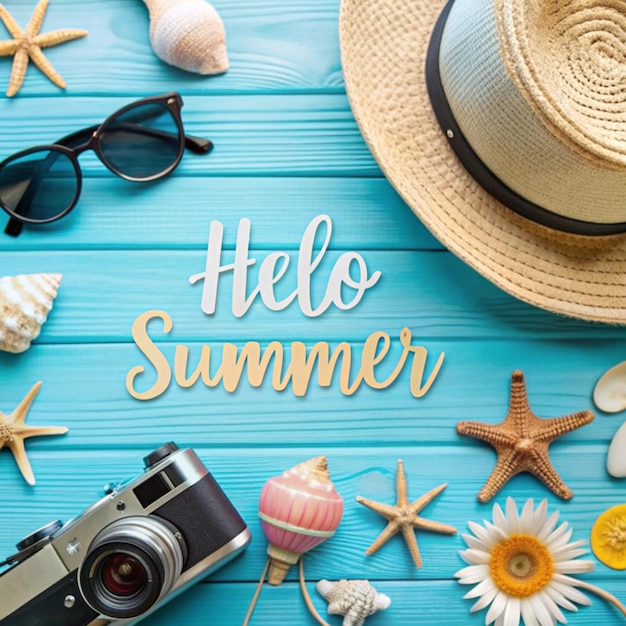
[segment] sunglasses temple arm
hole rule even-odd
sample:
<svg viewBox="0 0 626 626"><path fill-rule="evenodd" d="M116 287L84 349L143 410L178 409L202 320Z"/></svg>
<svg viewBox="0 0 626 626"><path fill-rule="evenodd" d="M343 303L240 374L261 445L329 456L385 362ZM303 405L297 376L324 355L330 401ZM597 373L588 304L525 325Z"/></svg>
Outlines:
<svg viewBox="0 0 626 626"><path fill-rule="evenodd" d="M22 231L24 224L21 222L11 217L8 222L4 230L4 233L10 236L15 237L19 236Z"/></svg>
<svg viewBox="0 0 626 626"><path fill-rule="evenodd" d="M202 138L195 136L184 134L185 143L185 147L191 151L196 154L204 154L208 153L212 150L214 146L213 142L207 139Z"/></svg>

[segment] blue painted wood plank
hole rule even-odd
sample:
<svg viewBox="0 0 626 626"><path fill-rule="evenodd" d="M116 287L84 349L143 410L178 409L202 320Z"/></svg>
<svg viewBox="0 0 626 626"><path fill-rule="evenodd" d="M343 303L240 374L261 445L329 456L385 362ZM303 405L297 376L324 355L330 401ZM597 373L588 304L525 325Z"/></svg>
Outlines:
<svg viewBox="0 0 626 626"><path fill-rule="evenodd" d="M540 417L551 417L593 408L591 393L599 374L623 357L624 346L611 341L601 349L564 341L556 343L548 353L540 342L488 342L488 353L480 342L430 341L424 344L430 351L426 369L429 376L441 351L446 353L443 367L430 390L420 399L410 394L408 367L404 369L392 386L378 391L362 385L353 396L342 395L336 377L329 388L321 388L314 374L306 396L297 398L289 387L281 392L272 389L269 379L259 388L252 388L244 377L235 392L227 392L222 385L209 389L200 380L190 388L180 388L173 380L165 393L147 402L132 398L125 387L127 373L138 364L146 367L146 373L134 383L137 392L146 392L155 380L154 370L133 344L107 345L89 344L32 347L23 357L0 353L0 411L9 412L37 379L44 383L31 412L31 421L42 424L61 420L73 433L58 443L70 452L85 447L149 445L152 441L176 436L192 442L199 433L208 433L214 446L252 446L270 441L273 445L302 446L380 445L388 448L408 441L424 447L434 444L472 446L476 444L456 435L454 426L461 419L476 419L495 423L503 420L507 410L511 372L518 367L525 372L531 406ZM582 445L588 442L607 445L622 420L598 413L595 422L567 435L565 441ZM174 345L158 344L170 364L174 361ZM381 380L396 361L376 371ZM360 353L355 349L355 363L359 363ZM197 344L190 354L199 355ZM400 354L396 342L392 354Z"/></svg>
<svg viewBox="0 0 626 626"><path fill-rule="evenodd" d="M305 94L289 95L275 94L242 96L226 95L207 96L187 95L183 90L184 104L182 115L186 133L209 138L215 143L215 149L207 155L186 154L177 170L177 175L211 177L224 175L309 176L382 176L359 132L345 95L325 94ZM2 123L1 145L3 158L19 150L56 141L67 134L98 123L136 98L116 95L75 97L61 107L60 100L48 97L21 99L18 107L14 100L0 99L0 120L11 119L11 124ZM110 178L111 174L97 159L93 153L86 153L80 158L81 168L86 176ZM179 88L174 83L158 88L157 93Z"/></svg>
<svg viewBox="0 0 626 626"><path fill-rule="evenodd" d="M316 215L330 214L334 223L330 249L341 250L400 249L442 249L384 178L281 178L237 177L236 182L230 177L188 177L177 173L156 184L137 184L120 180L113 176L87 179L84 183L79 203L70 215L55 223L37 227L26 227L19 239L0 234L0 253L4 251L95 249L206 249L210 222L215 219L224 224L224 249L234 250L239 221L245 216L252 221L252 248L259 249L297 250L306 227ZM0 272L4 271L10 257L3 254L0 258Z"/></svg>
<svg viewBox="0 0 626 626"><path fill-rule="evenodd" d="M371 581L377 590L391 597L391 607L366 619L366 626L415 626L416 622L422 626L483 626L486 612L468 613L473 601L462 599L463 594L470 589L451 581L437 581L399 582ZM152 626L169 626L173 624L188 623L209 606L212 615L219 616L221 624L241 624L254 589L252 584L229 586L208 581L190 590L184 596L171 602L149 619ZM298 586L294 583L285 583L279 587L266 587L262 593L249 626L276 626L278 615L282 623L303 626L314 626L316 622L307 611ZM573 626L604 626L622 623L622 618L613 607L596 597L590 596L593 604L589 607L580 607L578 612L564 612L569 624ZM313 578L306 585L316 610L332 626L340 626L343 620L339 615L326 615L327 603L316 593ZM623 600L623 585L612 579L603 579L598 584L609 592Z"/></svg>
<svg viewBox="0 0 626 626"><path fill-rule="evenodd" d="M288 0L238 0L234 1L216 0L212 3L221 15L226 31L230 68L226 74L219 76L204 76L184 71L169 65L157 58L150 45L148 11L140 0L54 0L48 9L42 32L67 27L87 29L90 33L86 38L47 49L46 55L67 82L67 92L58 89L34 67L30 67L19 97L50 96L61 99L88 94L124 93L140 96L160 90L167 84L194 93L297 91L343 92L343 81L339 60L337 25L339 0L303 0L296 5ZM19 0L6 0L4 4L23 28L27 23L36 3ZM11 59L0 59L0 90L8 81ZM1 25L0 40L6 37Z"/></svg>
<svg viewBox="0 0 626 626"><path fill-rule="evenodd" d="M244 554L226 568L215 573L213 580L253 582L259 577L266 559L267 542L262 532L257 513L259 495L265 482L293 465L320 454L327 454L331 479L344 501L344 515L335 535L309 553L306 558L307 578L367 578L373 580L447 580L464 565L457 552L467 547L460 534L468 532L468 521L491 519L493 505L477 503L476 494L493 466L493 455L477 447L431 446L425 448L402 444L391 449L372 447L334 447L313 446L304 441L301 449L275 448L271 439L260 436L255 448L221 448L212 444L213 429L209 427L191 437L179 436L175 429L170 433L182 448L192 441L197 452L248 524L254 538ZM3 486L3 523L0 527L0 553L11 553L14 543L33 530L53 519L70 520L99 498L104 484L128 479L141 473L141 458L165 440L153 435L150 445L140 446L134 438L118 431L118 446L105 449L90 445L70 452L63 449L63 437L53 437L29 441L27 446L37 480L35 487L30 487L21 479L8 452L0 453L0 480ZM572 540L588 540L593 521L605 509L619 502L623 492L623 481L608 480L602 461L606 446L604 445L555 446L552 456L554 464L575 494L570 502L561 501L529 475L520 475L511 480L493 500L503 506L508 495L514 497L519 504L532 497L536 503L546 497L550 511L559 510L561 521L568 522L574 530ZM385 526L385 519L354 501L357 495L392 504L395 500L395 468L399 457L404 461L408 482L409 498L414 499L440 484L448 482L448 487L422 511L423 517L455 526L460 533L450 536L420 531L417 536L423 560L423 568L415 568L401 535L394 537L374 555L366 556L365 551ZM598 562L590 578L611 576L611 570ZM288 580L297 580L297 571L288 573Z"/></svg>
<svg viewBox="0 0 626 626"><path fill-rule="evenodd" d="M538 338L623 339L621 328L587 323L557 316L522 303L497 288L449 253L359 250L355 244L352 251L360 253L367 265L370 277L376 270L382 272L382 277L353 309L344 312L333 305L317 318L305 317L296 301L282 311L270 311L258 296L244 317L236 318L232 311L233 283L231 270L219 277L216 313L207 316L201 309L204 280L191 285L188 277L205 271L207 242L210 226L208 217L204 228L196 234L197 251L157 250L3 252L0 261L0 274L56 272L64 276L55 305L37 343L132 341L131 326L138 315L153 309L165 310L175 323L171 334L156 333L155 340L183 342L239 340L314 340L363 342L373 331L383 331L397 337L405 325L417 339L485 338L498 339L533 337ZM311 278L311 301L316 308L323 299L334 264L344 251L328 251ZM276 298L285 298L297 287L296 274L299 252L274 243L278 250L289 250L291 260L287 273L275 286ZM258 270L270 250L251 249L249 257L258 260L248 271L247 295L251 293L257 283ZM350 225L340 221L333 231L339 234L344 245L349 239ZM292 241L307 228L306 218L295 218L299 230L292 232ZM230 249L236 234L236 224L231 220L227 232ZM265 232L261 234L261 242L270 235L270 217L266 215ZM222 264L232 263L234 253L230 250L222 255ZM346 303L353 297L355 291L347 290L344 296ZM254 249L257 232L253 223L251 239Z"/></svg>

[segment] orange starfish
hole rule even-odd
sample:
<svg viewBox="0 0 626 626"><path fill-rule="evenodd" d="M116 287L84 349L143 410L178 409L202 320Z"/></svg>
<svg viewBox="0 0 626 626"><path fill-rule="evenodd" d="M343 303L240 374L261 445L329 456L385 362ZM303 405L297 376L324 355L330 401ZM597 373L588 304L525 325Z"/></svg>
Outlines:
<svg viewBox="0 0 626 626"><path fill-rule="evenodd" d="M80 29L62 29L39 34L48 5L48 0L41 0L34 10L30 22L23 31L4 6L0 5L0 18L9 32L13 39L0 42L0 57L14 55L14 59L6 95L10 98L17 93L24 80L29 58L54 84L65 89L66 83L43 54L41 48L53 46L71 40L86 36L88 31Z"/></svg>
<svg viewBox="0 0 626 626"><path fill-rule="evenodd" d="M504 421L497 425L468 421L459 422L456 427L459 434L476 438L491 444L497 452L497 462L491 474L478 494L478 501L487 502L514 476L522 472L529 472L541 481L556 495L566 500L573 498L573 492L564 483L552 465L547 448L553 440L594 420L594 414L590 411L582 411L556 418L542 419L535 415L529 407L526 388L523 373L518 370L513 372L508 413Z"/></svg>
<svg viewBox="0 0 626 626"><path fill-rule="evenodd" d="M29 484L34 485L35 481L34 475L25 451L24 439L35 436L65 434L69 430L64 427L31 427L25 425L25 419L31 405L41 386L42 382L37 382L14 411L8 416L0 411L0 449L6 445L11 450L24 477Z"/></svg>
<svg viewBox="0 0 626 626"><path fill-rule="evenodd" d="M416 515L448 486L446 484L442 484L423 495L412 503L408 503L407 488L407 480L402 460L398 460L396 475L396 505L390 505L366 499L360 496L355 497L357 501L386 518L389 522L372 545L366 551L367 556L373 554L393 536L398 532L402 532L416 567L421 568L422 562L415 534L414 529L426 530L446 534L455 534L457 529L449 525L425 519Z"/></svg>

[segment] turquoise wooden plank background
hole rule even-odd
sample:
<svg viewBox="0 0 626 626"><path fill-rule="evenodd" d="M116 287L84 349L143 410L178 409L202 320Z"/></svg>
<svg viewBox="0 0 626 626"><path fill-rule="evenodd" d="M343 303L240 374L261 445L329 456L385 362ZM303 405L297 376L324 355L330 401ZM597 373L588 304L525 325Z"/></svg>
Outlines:
<svg viewBox="0 0 626 626"><path fill-rule="evenodd" d="M250 525L254 537L245 554L159 611L148 621L155 626L205 624L207 614L224 626L240 624L264 563L266 543L256 515L258 496L266 479L309 457L327 453L332 477L345 502L345 516L335 536L305 557L307 584L317 609L325 615L325 603L313 589L317 579L368 578L392 599L391 608L367 619L367 626L483 624L484 614L470 616L463 589L450 578L460 566L461 536L418 535L425 566L415 569L400 537L369 558L363 552L382 528L382 519L354 502L356 494L392 503L396 460L404 459L412 498L445 481L450 486L423 514L466 530L468 521L489 518L491 505L478 505L475 496L496 458L490 447L457 436L454 427L461 418L499 422L506 414L510 373L519 367L526 373L531 407L545 418L593 407L590 394L599 374L626 356L624 329L564 319L514 300L466 267L431 237L382 176L359 133L343 88L337 30L339 0L215 0L227 30L231 68L224 76L201 77L164 65L149 46L147 10L140 0L51 0L43 31L64 27L88 28L89 37L47 50L47 56L67 81L67 91L58 90L32 66L17 98L0 98L0 157L92 124L134 98L175 89L184 96L183 120L189 133L211 137L217 146L207 158L187 154L175 174L156 184L136 185L116 179L89 154L80 158L85 177L81 201L71 216L47 228L28 228L19 239L0 236L0 275L53 271L64 276L55 306L35 345L23 355L0 354L0 410L10 412L37 379L44 384L28 418L31 424L63 424L71 430L66 436L33 439L26 443L38 483L32 488L23 481L8 451L0 452L0 555L13 553L15 541L52 519L70 519L99 497L103 484L140 473L142 456L167 439L195 448ZM161 397L144 403L131 397L124 386L127 370L145 361L130 337L136 316L153 308L169 312L175 329L166 336L156 324L152 335L170 362L177 343L188 345L196 359L203 343L220 353L224 342L269 341L351 342L357 364L363 342L374 330L388 332L394 343L388 369L399 352L398 335L405 325L429 352L428 373L442 351L445 363L431 390L421 399L410 395L407 370L386 390L359 389L353 396L342 396L337 381L322 389L314 378L304 399L265 385L255 390L244 379L234 393L198 385L184 390L173 384ZM356 251L383 277L351 312L331 309L316 319L306 318L295 305L273 313L257 300L244 318L235 319L230 309L231 277L220 278L217 313L207 317L200 309L202 284L189 286L188 277L203 270L211 220L225 224L223 263L232 259L238 222L246 216L252 221L251 254L260 262L271 251L288 251L294 265L301 237L310 220L324 212L334 220L329 252L313 284L313 299L320 299L333 261L344 251ZM574 539L586 539L598 513L625 500L625 482L608 477L604 466L608 443L624 418L596 413L596 421L552 445L553 463L576 494L572 502L562 503L528 475L514 478L495 500L546 497L574 527ZM292 571L281 588L265 588L251 624L311 624ZM617 624L616 612L596 599L593 606L567 616L571 624ZM588 578L625 599L624 575L599 564ZM12 0L3 3L24 27L35 3ZM283 295L295 288L293 270L276 287ZM0 59L0 90L8 80L10 59ZM341 618L328 616L331 626L341 624ZM151 385L150 371L140 385Z"/></svg>

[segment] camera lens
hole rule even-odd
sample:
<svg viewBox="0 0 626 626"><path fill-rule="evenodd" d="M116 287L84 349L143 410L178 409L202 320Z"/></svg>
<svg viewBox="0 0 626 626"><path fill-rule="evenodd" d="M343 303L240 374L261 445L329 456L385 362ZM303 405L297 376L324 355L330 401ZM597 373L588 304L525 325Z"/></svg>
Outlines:
<svg viewBox="0 0 626 626"><path fill-rule="evenodd" d="M140 616L167 594L180 575L186 556L186 548L178 532L167 522L151 516L147 517L131 517L116 521L105 528L95 537L79 570L79 583L86 602L103 616L122 619Z"/></svg>
<svg viewBox="0 0 626 626"><path fill-rule="evenodd" d="M141 562L137 559L127 554L118 554L110 555L104 559L101 568L102 583L108 592L117 596L131 596L136 594L144 588L149 577L148 573Z"/></svg>

